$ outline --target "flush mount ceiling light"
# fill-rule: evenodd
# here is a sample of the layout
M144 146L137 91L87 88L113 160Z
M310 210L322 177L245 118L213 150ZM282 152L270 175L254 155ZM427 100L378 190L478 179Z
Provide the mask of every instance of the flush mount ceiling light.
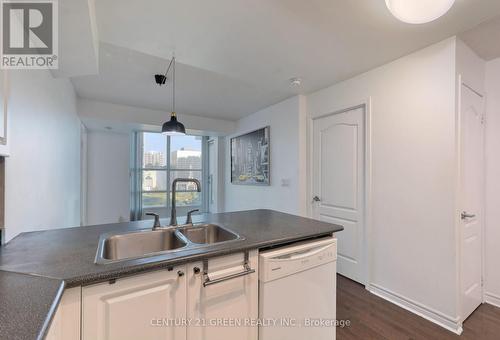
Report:
M434 21L448 12L455 2L455 0L386 0L386 4L391 13L398 19L406 23L413 24L422 24Z
M297 77L295 77L290 79L290 85L293 87L297 87L301 86L302 79Z
M155 82L160 86L165 85L169 71L172 69L172 109L170 119L169 121L164 123L162 127L162 134L169 135L185 135L186 133L185 126L177 120L175 109L175 94L176 80L175 75L176 61L173 56L164 75L162 74L155 74Z

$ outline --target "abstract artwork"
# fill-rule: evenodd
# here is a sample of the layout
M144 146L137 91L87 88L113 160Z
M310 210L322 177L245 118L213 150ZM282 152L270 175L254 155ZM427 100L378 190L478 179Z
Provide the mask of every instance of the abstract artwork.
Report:
M270 185L270 127L265 127L260 129L237 137L231 138L231 183L235 184L252 185Z

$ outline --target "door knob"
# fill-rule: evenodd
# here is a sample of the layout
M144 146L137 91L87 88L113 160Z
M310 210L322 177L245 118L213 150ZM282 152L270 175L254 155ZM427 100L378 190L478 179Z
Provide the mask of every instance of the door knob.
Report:
M180 270L177 272L177 273L179 277L180 277L184 276L184 272Z
M313 199L314 202L320 202L321 200L318 196L314 196Z
M474 218L477 216L474 214L468 214L467 212L463 211L461 214L461 219L464 220L470 218Z

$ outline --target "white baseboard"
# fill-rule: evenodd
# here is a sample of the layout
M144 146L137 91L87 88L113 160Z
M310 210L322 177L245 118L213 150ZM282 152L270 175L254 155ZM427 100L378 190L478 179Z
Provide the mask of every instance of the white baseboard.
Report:
M450 317L423 305L388 290L375 284L370 284L367 289L373 294L378 296L402 308L411 312L436 324L460 336L463 331L462 324L459 319Z
M491 293L487 293L487 291L484 295L484 300L485 302L494 306L500 308L500 296Z

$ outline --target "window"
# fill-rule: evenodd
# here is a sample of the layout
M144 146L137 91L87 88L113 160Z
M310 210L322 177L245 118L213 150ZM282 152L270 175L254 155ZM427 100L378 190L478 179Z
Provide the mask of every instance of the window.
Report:
M139 217L144 212L152 211L169 217L172 199L171 192L172 183L175 178L194 178L199 180L204 190L204 162L203 151L207 138L196 136L166 136L159 133L141 132L138 136L138 152L141 170L137 173L138 179L140 210ZM185 214L188 210L195 209L205 210L204 195L196 191L196 186L192 183L177 183L176 203L179 216Z

